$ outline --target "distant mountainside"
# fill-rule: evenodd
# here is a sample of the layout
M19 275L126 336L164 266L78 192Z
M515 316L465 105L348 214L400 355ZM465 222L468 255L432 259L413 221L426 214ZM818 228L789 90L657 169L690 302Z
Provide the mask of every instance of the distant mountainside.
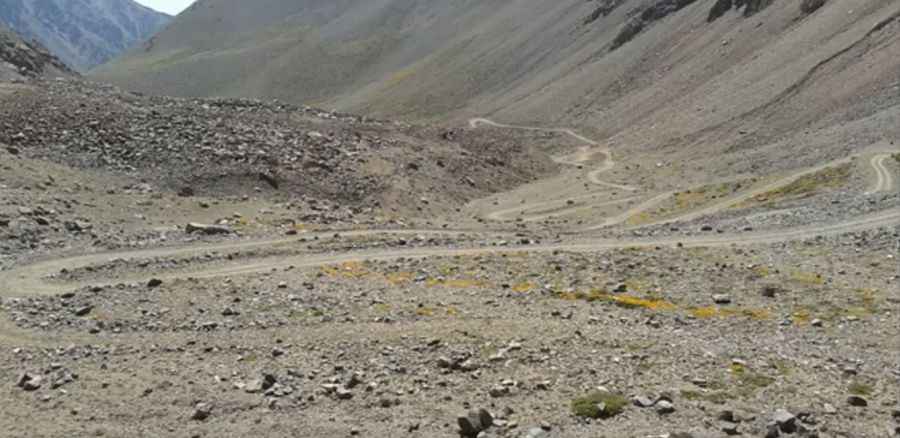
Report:
M171 20L170 16L142 6L131 0L0 0L0 21L26 39L36 39L67 64L80 71L85 71L107 61L155 34Z
M96 78L144 92L188 96L265 97L391 117L421 118L491 114L512 121L565 121L614 135L625 129L641 144L659 144L692 135L741 117L781 111L774 124L760 120L760 131L779 125L809 124L864 101L866 96L884 96L884 86L895 83L900 62L896 14L900 8L897 0L453 0L199 0L149 42L94 72ZM886 102L878 97L867 102Z
M17 80L29 78L61 76L72 76L78 75L38 43L25 41L12 31L0 24L0 81Z

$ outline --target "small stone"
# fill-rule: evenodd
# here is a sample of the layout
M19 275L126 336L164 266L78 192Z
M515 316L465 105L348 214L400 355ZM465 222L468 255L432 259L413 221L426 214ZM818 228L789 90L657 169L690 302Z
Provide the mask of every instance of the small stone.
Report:
M672 402L665 400L659 400L655 405L656 411L661 415L667 415L672 413L676 410L674 405Z
M477 410L474 410L463 416L458 417L457 421L460 428L460 435L466 438L476 438L481 433L493 425L494 420L492 415L485 409L481 409Z
M825 414L832 415L837 414L838 411L836 407L829 403L825 403L823 407L823 410Z
M94 306L84 306L78 308L73 311L74 315L80 317L88 315L92 310Z
M342 386L340 386L335 390L335 394L338 399L341 400L347 400L352 399L354 395L352 391Z
M197 421L203 421L207 419L211 414L212 410L212 406L207 403L198 403L195 407L190 419Z
M41 376L28 373L23 373L19 378L17 384L18 387L26 391L34 391L40 388L43 382L43 378Z
M864 398L860 396L854 395L847 397L847 403L852 406L859 407L867 407L868 405L868 401Z
M277 383L277 379L273 375L269 374L264 374L262 378L254 380L248 383L244 388L245 392L250 393L258 393L269 389Z
M147 284L147 287L151 288L155 288L160 286L163 284L162 280L154 278L154 279L149 280Z
M633 399L634 405L641 408L647 408L652 407L656 404L655 401L647 397L642 396L638 396Z
M229 228L221 226L211 225L207 225L195 223L190 223L185 226L185 230L188 234L199 233L208 235L229 234L232 232Z
M537 427L531 428L521 437L524 438L545 438L549 435L544 429Z
M729 436L740 435L740 424L726 421L722 421L720 424L720 428L722 432Z
M782 432L789 433L794 433L796 430L796 425L797 417L793 414L788 411L783 409L778 409L773 415L772 420L778 427Z
M508 386L500 385L494 385L489 391L489 396L496 398L502 397L510 395L510 390Z
M732 297L726 294L715 294L717 295L713 295L713 301L717 304L731 304L732 302Z

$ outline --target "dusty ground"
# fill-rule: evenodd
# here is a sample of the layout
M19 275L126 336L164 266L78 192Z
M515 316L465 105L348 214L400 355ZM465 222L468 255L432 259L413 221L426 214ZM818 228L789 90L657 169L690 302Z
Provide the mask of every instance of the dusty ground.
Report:
M331 197L324 188L301 198L233 176L246 171L239 160L221 168L230 184L197 186L193 196L183 196L184 176L216 171L215 165L193 160L191 143L158 142L157 168L136 166L131 155L116 156L115 165L98 165L94 155L74 147L55 154L53 144L71 141L65 125L31 126L28 143L0 147L0 311L0 375L3 431L10 436L460 436L459 416L483 408L495 417L484 436L535 437L789 436L881 437L897 435L900 338L900 238L899 151L887 141L811 166L777 166L764 173L698 174L689 180L653 153L622 155L580 132L548 127L510 126L483 120L442 129L411 126L358 128L359 118L328 120L335 139L345 130L395 140L395 158L420 153L419 141L435 142L453 152L482 146L516 163L497 186L459 184L461 173L404 174L405 181L430 181L429 188L411 184L401 196L375 190L381 207L367 210L354 198ZM593 420L575 414L571 403L598 388L624 397L622 412ZM141 97L90 86L84 102L118 102L107 125L114 127L148 102ZM276 109L257 103L255 116L236 119L283 138L293 128L280 123L302 109ZM54 98L36 89L6 91L4 114L29 120L23 109ZM436 193L443 183L452 194L440 205L389 218L390 209ZM203 101L152 101L156 108L174 106L171 117L192 113ZM185 231L186 223L218 224L230 233L210 236ZM102 135L129 147L142 144L111 127ZM345 146L302 143L308 152L325 156ZM352 177L358 169L343 161L328 178ZM6 123L2 134L11 143L23 126ZM50 89L66 94L81 86L62 82ZM192 131L173 126L166 140Z

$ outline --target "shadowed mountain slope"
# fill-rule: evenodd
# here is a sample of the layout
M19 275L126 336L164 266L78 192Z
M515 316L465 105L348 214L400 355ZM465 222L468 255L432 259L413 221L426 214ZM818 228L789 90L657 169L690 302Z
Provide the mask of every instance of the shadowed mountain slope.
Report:
M85 71L114 57L153 35L170 21L170 16L145 7L131 0L0 0L0 21L24 37L37 40L69 65L81 71Z

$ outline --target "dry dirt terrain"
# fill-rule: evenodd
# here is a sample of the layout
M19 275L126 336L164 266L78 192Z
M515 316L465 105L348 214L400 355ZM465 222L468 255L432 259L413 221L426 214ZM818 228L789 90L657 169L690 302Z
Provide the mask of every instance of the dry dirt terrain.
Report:
M900 44L900 3L893 0L303 0L200 0L148 44L91 73L90 80L38 78L0 83L0 403L0 435L15 437L272 437L657 438L760 437L883 438L900 436Z
M649 157L621 157L605 143L568 128L506 124L482 118L437 129L266 102L151 98L72 80L3 85L0 220L0 267L3 427L7 436L287 436L708 437L729 436L883 437L897 434L900 336L900 193L900 149L886 141L819 165L726 178L711 175L677 183ZM304 180L323 165L329 170Z

